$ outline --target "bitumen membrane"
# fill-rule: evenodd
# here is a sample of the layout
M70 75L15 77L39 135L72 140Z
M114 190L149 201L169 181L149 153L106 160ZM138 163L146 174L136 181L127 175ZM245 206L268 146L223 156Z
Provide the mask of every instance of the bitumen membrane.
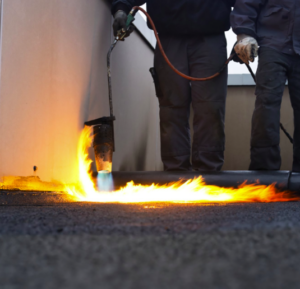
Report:
M210 204L141 204L137 205L81 203L58 204L51 206L0 206L0 288L123 288L288 288L300 288L300 202L288 203Z

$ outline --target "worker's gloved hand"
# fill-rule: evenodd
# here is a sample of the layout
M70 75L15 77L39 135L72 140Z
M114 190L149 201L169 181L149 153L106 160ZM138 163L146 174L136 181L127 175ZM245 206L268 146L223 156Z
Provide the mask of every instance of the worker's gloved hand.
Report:
M126 28L127 15L124 11L120 10L115 13L114 18L113 28L114 36L116 37L118 33L118 31L122 30L124 33L126 30L126 36L124 37L127 37L133 32L134 28L131 24L128 31Z
M237 55L240 60L249 65L249 61L254 62L255 57L259 56L258 55L258 44L255 38L252 37L244 34L242 34L237 36L237 42L234 48L235 51Z

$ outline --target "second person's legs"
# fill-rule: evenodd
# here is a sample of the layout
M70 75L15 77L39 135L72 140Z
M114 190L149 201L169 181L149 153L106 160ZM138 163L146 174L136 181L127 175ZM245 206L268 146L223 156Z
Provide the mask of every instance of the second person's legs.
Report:
M260 50L259 57L259 64L257 74L256 97L255 109L252 120L251 149L251 159L250 170L279 170L281 165L280 146L279 148L280 138L280 109L282 97L286 80L289 63L287 56L272 49L262 47Z

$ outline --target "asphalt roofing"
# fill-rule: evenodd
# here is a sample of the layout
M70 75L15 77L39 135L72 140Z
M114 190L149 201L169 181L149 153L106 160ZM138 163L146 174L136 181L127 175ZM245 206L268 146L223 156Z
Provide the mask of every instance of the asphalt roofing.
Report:
M300 202L285 203L217 204L193 205L189 204L145 204L133 205L78 203L49 206L0 206L0 276L1 288L154 288L300 288Z

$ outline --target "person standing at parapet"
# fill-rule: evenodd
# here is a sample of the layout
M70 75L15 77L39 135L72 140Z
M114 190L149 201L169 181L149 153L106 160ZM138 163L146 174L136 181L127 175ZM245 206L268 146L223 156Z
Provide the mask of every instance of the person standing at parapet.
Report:
M215 171L221 169L224 161L224 147L225 139L224 126L225 104L227 89L227 72L226 68L216 79L204 82L191 82L179 76L168 66L158 48L155 50L154 65L157 75L159 88L157 91L160 109L161 155L165 170L208 170ZM230 29L230 12L235 0L150 0L146 1L138 0L114 0L112 6L112 13L115 19L113 25L115 36L117 31L125 27L127 15L133 6L147 4L147 11L153 19L158 31L162 44L167 56L177 69L184 73L194 77L205 77L215 73L223 66L227 58L226 40L223 32ZM189 118L191 102L194 110L194 118L193 122L194 134L191 165L191 152Z
M251 159L250 170L279 170L281 166L281 160L279 142L280 144L280 110L281 102L286 82L287 79L292 106L294 110L294 123L295 127L294 138L294 148L293 171L300 172L300 0L237 0L231 18L231 23L234 31L237 35L238 41L235 50L241 59L246 63L253 60L258 43L259 45L259 64L257 73L256 102L252 122L251 153Z

